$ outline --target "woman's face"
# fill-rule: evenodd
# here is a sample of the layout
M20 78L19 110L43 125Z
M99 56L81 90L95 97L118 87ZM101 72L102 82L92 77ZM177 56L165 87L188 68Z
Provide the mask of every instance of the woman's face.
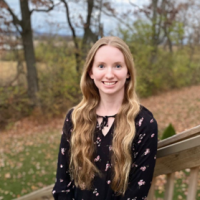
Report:
M126 79L129 78L128 70L126 65L125 62L123 53L118 49L118 48L107 45L99 48L96 53L94 59L93 65L91 70L89 74L92 80L93 79L96 86L99 90L100 96L105 95L124 95L124 88Z

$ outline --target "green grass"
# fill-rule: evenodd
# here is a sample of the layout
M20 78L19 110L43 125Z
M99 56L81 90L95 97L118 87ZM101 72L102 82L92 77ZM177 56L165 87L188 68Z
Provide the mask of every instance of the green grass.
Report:
M4 150L2 156L2 161L0 171L0 199L10 200L17 197L22 196L35 190L43 188L43 187L54 183L57 160L58 147L60 139L60 134L57 132L47 132L41 134L27 135L15 138L16 137L10 137L4 144Z

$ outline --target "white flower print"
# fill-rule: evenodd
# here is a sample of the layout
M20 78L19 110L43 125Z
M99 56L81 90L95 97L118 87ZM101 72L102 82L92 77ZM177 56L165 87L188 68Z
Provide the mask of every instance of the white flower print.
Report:
M60 179L60 182L63 182L63 179Z
M69 184L67 186L68 188L71 184L71 183L70 181Z
M97 137L97 139L95 143L95 145L96 143L99 148L101 144L101 138L99 137Z
M140 134L139 137L140 140L142 140L146 134L144 133L145 134Z
M151 134L151 138L152 138L156 135L154 134L155 133Z
M142 156L145 155L149 154L150 153L150 149L148 148L147 148Z
M134 163L132 165L132 169L134 167L138 167L138 165Z
M61 148L61 154L64 155L65 153L66 148Z
M155 154L154 159L156 159L156 155Z
M139 120L138 125L141 126L144 119L143 117Z
M101 160L99 154L94 160L94 162L97 162Z
M138 144L141 143L141 139L140 141L139 139Z
M140 170L145 171L146 170L146 166L144 166L140 168Z
M107 171L111 166L108 161L106 165L105 171Z
M55 189L54 191L53 189L52 194L56 193Z
M112 182L109 180L108 179L107 184L110 184Z
M150 123L153 123L155 121L152 119L151 118Z
M69 121L67 117L66 121Z
M95 188L93 192L93 194L96 194L94 195L99 196L99 194L97 190L97 188Z
M145 152L145 156L146 155L150 153L150 149L147 148Z
M138 182L139 187L140 186L145 185L145 181L141 180Z

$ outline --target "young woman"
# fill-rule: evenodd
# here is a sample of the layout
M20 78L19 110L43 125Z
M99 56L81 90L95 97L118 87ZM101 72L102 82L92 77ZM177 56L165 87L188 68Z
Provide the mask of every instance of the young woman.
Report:
M135 90L135 70L132 56L130 50L123 40L117 37L104 37L97 41L92 47L87 56L81 80L81 89L83 94L83 98L81 102L67 113L64 123L58 157L56 181L52 192L55 200L146 200L151 183L156 159L157 145L157 123L151 112L144 107L140 105Z

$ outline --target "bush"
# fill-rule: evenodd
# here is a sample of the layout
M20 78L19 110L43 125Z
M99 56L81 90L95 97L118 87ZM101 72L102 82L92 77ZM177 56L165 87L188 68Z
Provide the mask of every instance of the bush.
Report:
M30 102L28 98L27 92L25 87L21 86L16 86L2 87L1 85L0 89L0 93L3 95L0 95L0 111L1 109L0 116L0 125L1 129L6 127L6 125L13 122L14 121L16 121L23 117L30 115L31 112L33 108L30 106Z
M174 135L176 135L175 129L174 128L172 124L170 123L166 129L164 131L162 135L161 140L168 138Z
M61 114L62 113L75 104L80 100L81 95L79 85L79 78L75 68L76 64L75 61L74 56L70 50L65 43L61 46L56 46L52 43L46 44L41 43L36 49L37 60L42 61L43 65L38 66L39 86L39 91L38 96L40 101L42 112L46 114L44 115L49 117ZM40 56L42 52L45 52L44 56Z

